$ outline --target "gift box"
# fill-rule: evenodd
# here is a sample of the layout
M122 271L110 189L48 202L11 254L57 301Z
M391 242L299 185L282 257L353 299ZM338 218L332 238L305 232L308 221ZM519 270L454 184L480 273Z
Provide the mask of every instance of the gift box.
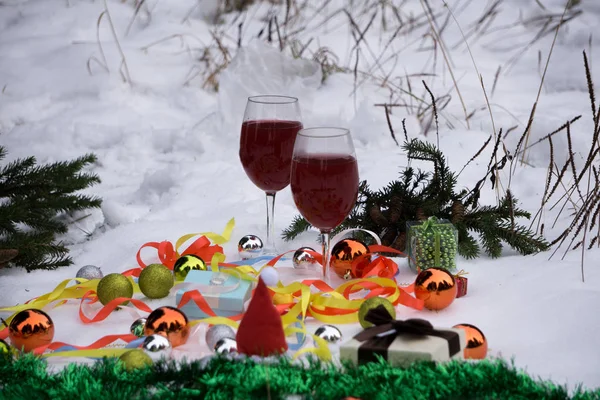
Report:
M180 303L185 292L194 290L198 290L202 295L215 314L219 316L228 317L244 312L245 303L250 299L253 284L249 281L243 280L236 276L224 273L209 271L191 270L188 274L184 282L180 285L181 289L176 292L176 306ZM199 319L209 317L206 313L199 308L194 301L189 301L180 309L191 319Z
M467 295L468 279L465 277L461 275L457 274L456 276L455 274L455 279L457 287L457 294L456 298L459 298Z
M418 273L423 270L434 267L442 268L453 272L456 268L456 259L458 248L458 232L454 225L448 221L443 219L438 220L436 217L431 217L424 222L409 221L406 228L407 234L406 247L406 251L409 257L409 266L413 272Z
M464 359L464 350L466 346L466 335L464 330L458 329L435 328L427 321L420 319L394 320L383 306L379 306L369 311L365 319L377 325L361 332L340 347L340 360L350 362L356 365L363 365L372 362L379 362L380 357L387 361L391 366L405 367L416 361L431 361L442 362L454 359ZM378 323L373 321L373 315L379 319Z

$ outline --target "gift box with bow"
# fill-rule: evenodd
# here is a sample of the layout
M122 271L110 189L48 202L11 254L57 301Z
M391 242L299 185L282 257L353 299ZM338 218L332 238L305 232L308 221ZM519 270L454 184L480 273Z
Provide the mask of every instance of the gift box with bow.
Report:
M196 291L201 295L208 305L217 316L229 317L244 312L245 303L249 300L251 294L252 286L251 282L232 275L219 272L195 270L191 270L186 277L185 281L180 285L176 295L176 305L180 304L186 293L188 293L188 299ZM188 301L179 308L190 318L195 319L205 318L210 316L204 311L198 305L195 301Z
M407 231L406 250L408 257L409 266L413 272L418 273L422 270L434 267L443 268L453 272L456 268L456 259L458 248L458 232L454 225L447 220L431 217L423 222L408 221L406 231Z
M367 313L365 320L374 324L375 326L364 330L340 347L340 361L349 361L356 365L362 365L371 362L378 362L380 357L394 366L405 367L416 361L436 361L440 362L464 358L464 349L466 345L466 337L463 329L443 329L435 328L427 321L421 319L395 320L384 307L380 305Z

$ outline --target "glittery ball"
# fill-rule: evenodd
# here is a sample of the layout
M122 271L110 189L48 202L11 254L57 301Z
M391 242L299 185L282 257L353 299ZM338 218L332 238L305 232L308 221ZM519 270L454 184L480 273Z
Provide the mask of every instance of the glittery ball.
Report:
M231 327L227 325L220 324L218 325L213 325L207 329L205 337L207 345L210 349L215 349L216 344L221 340L227 338L231 339L235 339L235 332Z
M92 265L86 265L79 269L77 273L76 274L76 278L81 278L90 280L97 279L102 279L104 276L100 268L96 266Z

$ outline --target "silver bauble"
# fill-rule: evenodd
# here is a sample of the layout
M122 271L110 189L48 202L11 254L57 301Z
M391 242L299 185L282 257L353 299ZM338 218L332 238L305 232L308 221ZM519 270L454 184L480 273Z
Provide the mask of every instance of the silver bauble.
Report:
M315 267L317 263L317 259L306 250L309 250L315 252L314 248L306 247L302 247L295 251L293 255L293 267L297 269L311 269Z
M321 325L315 332L315 336L319 337L329 343L335 343L339 342L342 338L342 334L340 330L336 327L332 325Z
M144 330L146 322L146 318L140 318L135 321L132 324L130 328L130 333L140 338L144 336Z
M237 353L237 344L235 340L236 339L228 338L224 338L220 340L215 344L214 351L218 354L224 355L233 353Z
M143 350L155 361L156 361L162 358L167 358L171 355L172 348L171 344L167 337L157 334L153 334L146 337L142 345Z
M207 329L205 337L207 345L210 349L215 349L216 344L222 339L228 338L231 339L235 339L235 333L233 329L227 325L220 324L211 326Z
M93 265L86 265L79 269L76 275L76 278L81 278L90 280L97 279L102 279L104 276L100 268L97 267Z
M238 252L242 259L249 259L253 258L258 257L262 254L264 246L262 240L258 236L254 235L247 235L242 237L238 243Z

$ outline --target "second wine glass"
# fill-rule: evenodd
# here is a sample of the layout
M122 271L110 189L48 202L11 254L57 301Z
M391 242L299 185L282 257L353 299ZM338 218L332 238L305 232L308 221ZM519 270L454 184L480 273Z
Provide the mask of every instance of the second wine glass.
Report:
M342 128L332 128L324 127L303 129L298 133L294 148L291 173L291 189L296 206L303 217L313 226L320 230L322 236L323 254L323 277L326 283L330 283L330 233L350 214L357 200L359 185L358 167L353 142L349 130Z
M248 97L241 131L239 156L245 172L252 182L266 193L267 211L267 233L265 247L263 253L270 255L277 254L274 242L274 209L276 193L289 185L292 154L297 133L302 127L299 103L297 98L285 96L269 95Z

